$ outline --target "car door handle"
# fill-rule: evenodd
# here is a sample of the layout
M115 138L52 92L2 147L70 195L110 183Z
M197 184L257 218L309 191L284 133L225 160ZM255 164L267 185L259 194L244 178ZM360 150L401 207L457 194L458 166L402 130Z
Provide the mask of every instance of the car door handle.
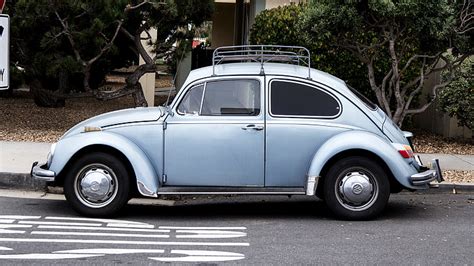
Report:
M241 128L244 130L253 130L260 131L264 129L264 127L262 126L257 126L254 124L250 124Z

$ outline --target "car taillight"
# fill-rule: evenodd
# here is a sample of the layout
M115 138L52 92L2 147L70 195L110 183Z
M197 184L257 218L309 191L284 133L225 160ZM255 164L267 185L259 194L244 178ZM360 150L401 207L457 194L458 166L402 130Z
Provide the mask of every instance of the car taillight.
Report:
M411 147L408 145L400 145L397 150L402 157L407 159L410 158L414 157L413 151Z

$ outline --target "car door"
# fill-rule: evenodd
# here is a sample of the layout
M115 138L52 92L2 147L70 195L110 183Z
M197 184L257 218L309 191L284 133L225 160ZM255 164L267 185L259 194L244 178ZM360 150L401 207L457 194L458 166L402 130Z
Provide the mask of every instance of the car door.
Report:
M272 187L302 187L306 184L308 170L314 155L322 144L334 135L352 129L343 124L339 118L342 113L342 103L329 89L306 80L266 76L269 81L268 90L268 105L266 121L266 171L265 186Z
M176 101L173 111L173 115L167 117L164 135L164 172L166 176L164 186L233 186L258 187L264 185L264 136L265 136L263 103L264 83L261 77L243 78L213 79L197 84L188 87L181 97Z

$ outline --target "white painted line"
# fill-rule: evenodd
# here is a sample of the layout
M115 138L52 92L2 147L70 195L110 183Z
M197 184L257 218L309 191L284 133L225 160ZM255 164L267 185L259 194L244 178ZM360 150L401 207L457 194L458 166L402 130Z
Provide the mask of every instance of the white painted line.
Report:
M31 228L32 226L33 225L28 225L12 224L0 224L0 229L17 228Z
M115 227L132 228L147 228L151 229L156 227L154 225L146 224L135 224L117 223L112 223L114 224L109 223L108 225L107 223L107 227Z
M48 254L36 253L32 253L28 254L18 254L0 255L0 259L19 259L26 260L24 259L33 260L41 260L48 259L52 260L61 259L73 259L82 258L93 257L102 256L104 255L88 254L52 254L46 253Z
M153 241L136 241L114 240L101 240L79 239L62 239L42 238L44 239L36 238L0 238L0 242L14 242L37 243L73 243L96 244L114 244L137 245L159 245L182 246L249 246L249 243L237 242L180 242Z
M91 218L75 217L53 217L49 216L44 218L47 220L60 220L79 221L87 221L105 223L124 224L130 224L149 225L146 223L131 221L124 220L106 219Z
M19 221L20 224L24 224L43 225L59 225L84 226L91 226L98 227L102 225L103 224L97 223L78 223L60 222L55 222L37 221Z
M0 223L13 223L15 220L16 219L0 219Z
M12 248L4 247L0 246L0 251L9 251L14 250Z
M188 227L170 226L159 226L160 229L185 229L194 230L192 229L201 230L245 230L248 228L244 227Z
M185 235L176 235L176 238L208 238L206 239L213 238L231 238L244 237L248 235L244 232L234 231L212 230L177 230L176 233L188 233Z
M44 225L40 225L39 224L38 229L58 229L79 230L91 230L98 231L96 230L103 231L116 231L137 232L141 232L162 233L169 233L170 231L171 230L159 229L146 229L126 228L119 228L95 227L91 227L71 226L56 226Z
M38 219L42 217L40 216L29 216L13 215L0 215L0 219L13 219L17 220L24 219Z
M105 254L109 255L114 254L128 254L149 253L164 253L164 249L110 249L99 248L95 249L82 249L70 250L56 251L52 253L60 253L79 254Z
M46 231L32 231L31 234L34 235L60 235L69 236L67 235L75 236L79 235L80 237L81 235L88 236L103 236L122 237L132 237L153 238L168 238L171 236L167 235L145 234L131 234L109 233L101 233L79 232L66 232Z
M26 232L24 231L16 230L12 230L0 229L0 234L23 234Z
M193 250L172 250L171 253L174 254L182 254L188 256L178 257L149 257L149 259L155 260L163 262L208 262L227 261L240 260L245 258L244 254L229 252L215 251Z

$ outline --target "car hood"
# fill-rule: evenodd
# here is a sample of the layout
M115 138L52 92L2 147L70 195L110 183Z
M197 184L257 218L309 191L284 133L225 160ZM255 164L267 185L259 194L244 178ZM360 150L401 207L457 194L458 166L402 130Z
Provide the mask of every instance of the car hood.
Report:
M102 128L115 125L132 123L141 122L145 122L156 121L163 116L166 112L166 108L162 107L137 107L139 108L134 108L119 110L99 115L86 120L77 124L66 132L62 137L63 138L80 133L84 131L84 127L97 127Z

